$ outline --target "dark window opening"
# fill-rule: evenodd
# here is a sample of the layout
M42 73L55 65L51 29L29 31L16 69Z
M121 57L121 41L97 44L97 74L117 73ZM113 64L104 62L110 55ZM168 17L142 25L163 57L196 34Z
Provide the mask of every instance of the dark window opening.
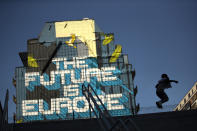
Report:
M190 99L191 96L189 92L188 96Z

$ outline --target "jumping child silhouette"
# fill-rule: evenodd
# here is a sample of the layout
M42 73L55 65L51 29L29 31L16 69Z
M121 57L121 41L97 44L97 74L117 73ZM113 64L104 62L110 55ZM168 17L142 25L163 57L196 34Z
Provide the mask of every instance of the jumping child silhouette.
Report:
M172 86L171 87L171 82L179 83L177 82L179 81L174 80L170 80L167 74L162 74L161 76L161 80L159 80L157 85L156 86L156 92L157 96L162 100L157 101L156 104L158 108L162 108L162 104L168 101L169 99L167 95L164 91L164 89L171 88Z

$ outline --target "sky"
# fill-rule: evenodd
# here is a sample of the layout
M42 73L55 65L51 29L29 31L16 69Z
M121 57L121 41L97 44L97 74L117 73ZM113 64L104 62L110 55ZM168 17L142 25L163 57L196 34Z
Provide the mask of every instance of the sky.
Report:
M197 0L106 0L83 0L83 2L79 0L58 0L54 1L50 0L31 0L27 1L23 0L0 0L0 36L1 40L0 45L0 61L1 59L0 70L1 74L0 79L1 84L0 89L0 100L4 103L6 89L9 89L10 93L9 108L9 117L12 117L13 112L15 112L15 105L12 101L12 97L15 93L15 89L12 83L12 78L14 77L15 67L23 66L18 54L19 52L27 51L27 40L33 38L37 38L43 27L45 22L52 21L75 20L79 20L87 17L95 20L97 24L104 32L108 33L113 32L115 35L115 44L121 44L123 53L128 54L130 63L132 64L136 71L136 76L134 82L138 87L138 93L136 97L136 102L140 104L141 107L155 107L155 103L158 99L155 92L155 86L162 73L167 73L171 79L179 80L179 84L172 84L173 88L166 90L167 93L170 99L165 105L174 105L179 103L180 101L192 87L197 80L197 49L197 12Z

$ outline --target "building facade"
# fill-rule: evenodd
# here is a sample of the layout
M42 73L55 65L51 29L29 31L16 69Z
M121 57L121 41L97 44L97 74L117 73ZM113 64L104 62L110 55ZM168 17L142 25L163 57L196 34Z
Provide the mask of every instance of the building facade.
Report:
M176 107L174 110L175 111L188 110L193 109L197 109L197 81L194 85L184 97Z
M23 63L22 67L16 67L15 71L16 89L16 120L19 122L50 120L65 120L82 119L95 118L95 113L89 108L89 104L83 95L82 90L82 85L90 85L99 97L111 115L114 116L136 115L136 108L134 88L134 81L135 72L132 66L128 61L128 55L122 54L122 45L114 45L114 34L110 33L106 34L98 27L93 19L86 18L82 20L71 21L49 22L45 23L44 27L38 37L38 38L27 40L27 52L20 52L19 55Z

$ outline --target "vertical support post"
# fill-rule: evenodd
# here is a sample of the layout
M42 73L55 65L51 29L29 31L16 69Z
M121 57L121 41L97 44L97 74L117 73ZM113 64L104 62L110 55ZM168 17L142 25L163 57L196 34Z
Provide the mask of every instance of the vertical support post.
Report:
M6 96L4 104L4 106L3 110L0 102L0 117L1 115L0 120L0 130L3 131L7 131L8 129L8 107L9 93L8 89L7 88L6 95Z
M91 118L91 110L90 103L91 105L90 101L90 98L89 93L88 94L88 100L89 106L89 110L90 120ZM88 87L88 92L89 92L89 85Z

